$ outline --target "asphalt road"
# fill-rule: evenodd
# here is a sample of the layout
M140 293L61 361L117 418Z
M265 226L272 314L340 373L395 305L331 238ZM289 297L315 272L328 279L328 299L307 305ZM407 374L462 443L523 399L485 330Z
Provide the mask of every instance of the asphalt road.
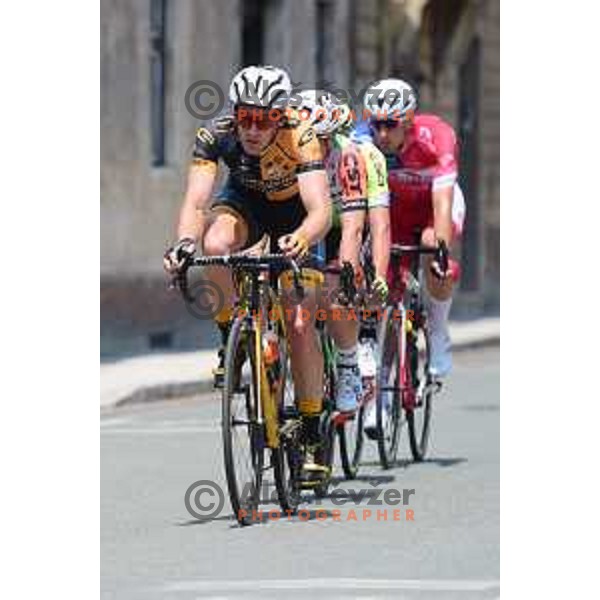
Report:
M306 511L291 520L284 513L279 520L264 518L264 523L240 529L232 518L224 482L217 396L211 394L182 401L147 404L115 411L101 419L101 593L103 598L133 599L248 598L356 598L462 599L497 598L499 594L499 351L495 348L457 353L455 368L443 393L436 398L428 461L421 464L410 464L407 435L402 436L399 467L385 472L378 466L375 444L368 441L359 480L343 482L338 468L335 488L347 491L317 503L307 496ZM225 504L219 516L202 522L187 512L184 501L186 490L197 480L213 480L225 490ZM404 504L387 504L386 499L397 502L388 489L398 490ZM200 499L206 507L218 496L206 494ZM264 504L264 511L277 508L275 504Z

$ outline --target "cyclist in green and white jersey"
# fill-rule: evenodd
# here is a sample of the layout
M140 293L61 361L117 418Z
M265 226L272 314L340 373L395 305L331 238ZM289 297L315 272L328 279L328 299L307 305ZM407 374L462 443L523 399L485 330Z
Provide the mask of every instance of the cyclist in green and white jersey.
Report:
M334 209L331 229L326 238L326 255L328 264L348 262L352 264L360 282L363 271L360 261L361 249L366 228L370 229L370 251L374 268L373 290L383 302L388 295L387 277L390 243L389 198L386 161L382 153L370 142L357 144L349 138L354 122L354 115L348 105L338 100L331 93L317 90L308 90L300 93L301 99L298 108L300 118L309 120L322 146ZM328 294L328 329L338 348L338 383L336 393L336 409L350 412L356 409L357 397L361 392L361 375L358 368L358 345L359 321L350 317L350 312L331 303L331 295ZM339 288L338 275L328 274L327 279L327 291L335 290Z

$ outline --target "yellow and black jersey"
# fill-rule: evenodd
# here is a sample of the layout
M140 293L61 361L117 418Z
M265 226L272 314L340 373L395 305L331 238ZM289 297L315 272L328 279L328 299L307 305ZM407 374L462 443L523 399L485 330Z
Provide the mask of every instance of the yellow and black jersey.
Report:
M283 117L274 139L262 152L260 156L251 156L245 153L238 138L233 115L216 118L209 126L197 129L193 155L193 164L197 168L216 172L218 162L221 158L229 169L230 184L251 196L259 195L271 202L287 201L298 197L298 185L297 176L303 173L324 169L323 155L320 144L314 131L307 122L291 116Z

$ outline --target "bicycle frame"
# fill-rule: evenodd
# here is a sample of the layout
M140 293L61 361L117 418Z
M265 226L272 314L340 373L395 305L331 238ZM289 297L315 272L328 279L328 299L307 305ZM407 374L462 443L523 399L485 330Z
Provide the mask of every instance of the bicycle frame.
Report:
M261 310L262 305L270 303L278 316L276 326L281 328L283 341L289 354L289 349L285 321L282 317L282 308L278 289L273 288L274 281L267 282L261 274L254 272L241 274L240 280L235 282L239 296L236 309L245 312L245 318L254 337L255 371L254 376L258 384L259 402L257 408L257 421L265 425L265 439L267 447L274 449L279 447L280 442L276 391L269 383L262 348L262 344L266 319ZM270 298L264 298L265 294L269 294Z
M392 305L400 323L397 328L398 334L398 349L401 399L403 408L407 411L415 410L417 403L417 396L416 391L411 381L411 365L406 364L409 360L408 343L408 334L413 328L413 321L407 317L408 313L404 298L407 291L415 301L420 298L421 290L421 285L418 279L421 255L438 253L438 249L420 246L420 245L409 246L393 245L391 255L393 273L399 277L399 285L393 288L394 298ZM408 254L411 259L411 266L407 267L400 264L400 258ZM422 318L417 310L417 314L413 313L412 318Z

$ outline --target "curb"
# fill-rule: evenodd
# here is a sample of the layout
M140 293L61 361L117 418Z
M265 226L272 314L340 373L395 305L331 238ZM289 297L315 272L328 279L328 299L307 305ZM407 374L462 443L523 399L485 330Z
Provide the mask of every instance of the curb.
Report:
M144 403L168 400L175 400L199 394L213 392L213 382L212 377L202 379L178 382L158 384L141 387L119 399L110 405L101 407L101 413L109 412L122 407ZM500 345L500 336L499 333L457 343L452 346L452 351L457 352L478 349Z
M109 411L113 409L134 404L167 400L173 400L185 397L209 392L213 390L213 379L207 379L195 380L172 383L150 385L145 387L140 387L133 392L122 397L112 404L101 408L101 412Z

